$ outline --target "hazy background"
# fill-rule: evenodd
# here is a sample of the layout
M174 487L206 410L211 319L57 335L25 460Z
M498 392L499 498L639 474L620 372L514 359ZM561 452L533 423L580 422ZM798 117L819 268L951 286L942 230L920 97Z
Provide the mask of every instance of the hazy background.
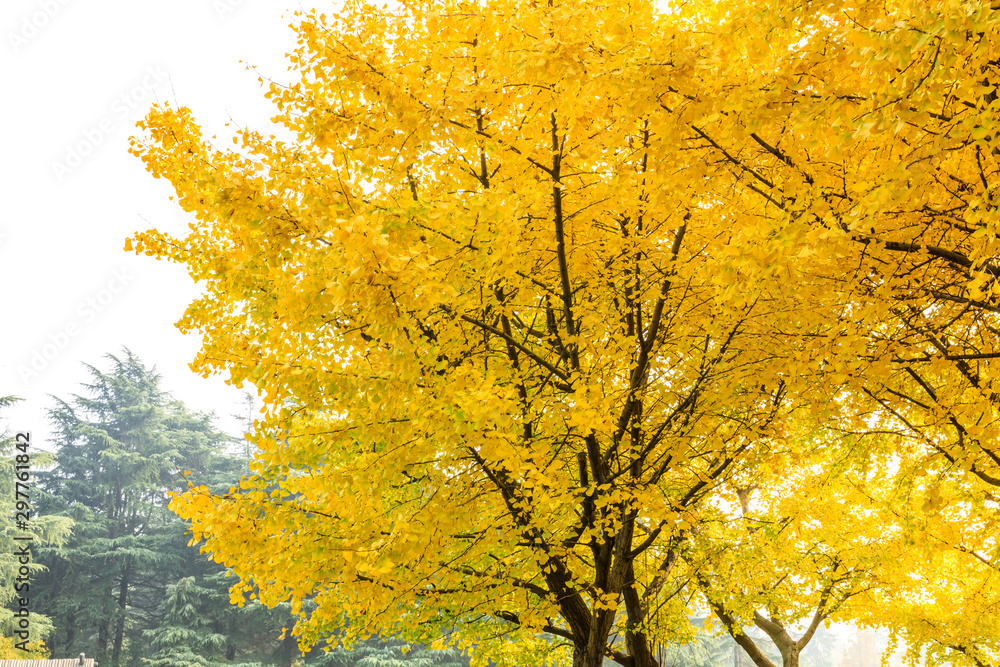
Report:
M225 431L241 433L241 422L229 415L244 411L242 392L224 384L221 378L202 379L187 368L200 344L196 336L182 336L173 326L198 290L181 267L122 251L125 236L150 227L180 233L186 226L185 215L168 198L172 191L164 181L153 179L127 150L135 125L155 100L190 106L207 134L228 134L227 122L262 128L272 113L252 65L266 78L288 80L284 54L293 48L292 12L302 7L294 0L4 0L0 6L0 60L4 97L0 110L3 137L0 167L0 264L4 277L0 339L0 395L18 395L26 400L7 412L7 428L33 431L36 444L44 448L50 431L44 411L52 404L49 394L67 398L87 376L84 362L106 369L102 356L126 346L163 375L163 387L195 409L216 412Z

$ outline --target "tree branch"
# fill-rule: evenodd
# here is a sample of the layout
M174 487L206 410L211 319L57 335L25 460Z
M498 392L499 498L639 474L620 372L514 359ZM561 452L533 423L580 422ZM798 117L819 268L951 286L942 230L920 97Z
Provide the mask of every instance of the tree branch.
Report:
M490 325L464 314L458 316L463 320L480 328L483 330L500 337L530 358L551 373L565 382L569 382L569 377L565 372L561 371L555 366L543 359L526 347L517 341L513 337ZM442 305L442 309L452 315L456 314L450 307ZM572 386L562 385L558 388L565 390L571 390Z

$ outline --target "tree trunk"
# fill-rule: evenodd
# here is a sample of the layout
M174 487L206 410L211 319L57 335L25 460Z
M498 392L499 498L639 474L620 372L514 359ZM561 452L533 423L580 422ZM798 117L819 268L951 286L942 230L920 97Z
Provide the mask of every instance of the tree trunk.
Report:
M112 656L112 663L117 666L119 663L123 642L126 608L130 571L127 564L121 576L120 585L120 589L118 599L119 614L117 619L113 651Z
M573 667L601 667L603 660L603 655L597 654L596 656L593 651L588 651L588 645L581 647L574 647L573 658Z
M635 587L635 579L633 565L629 561L626 572L628 582L625 586L622 593L627 616L626 634L625 639L627 650L634 660L634 667L658 667L658 664L652 653L647 635L639 629L645 620L645 609Z
M622 525L612 541L606 542L595 549L595 588L599 591L605 591L617 598L618 610L594 609L585 623L587 637L580 637L581 631L574 632L577 638L574 644L573 667L602 667L609 647L608 640L617 613L624 613L627 618L623 647L612 647L610 659L630 667L659 667L651 649L648 637L642 629L647 610L637 590L632 560L633 538L636 512L623 505L619 507ZM583 482L584 473L580 473Z
M625 638L625 647L615 647L614 657L605 656L605 648L608 644L609 627L605 624L601 624L605 626L597 629L591 628L591 635L587 643L575 643L573 654L573 667L602 667L606 659L618 665L625 661L630 667L660 667L650 648L648 637L643 632L635 632ZM595 614L594 622L598 622L599 615Z
M782 651L782 661L783 667L799 667L800 648L796 645L792 645L787 651Z
M76 615L75 611L69 611L66 616L66 633L65 652L68 656L74 648L76 629ZM55 650L53 650L53 655L56 655Z
M108 629L109 623L107 619L101 619L99 623L97 645L99 655L103 657L107 654L107 650L109 637L109 633Z
M779 650L782 657L782 667L799 667L799 659L800 651L811 638L817 622L814 618L813 627L798 641L792 639L782 624L773 618L767 618L758 612L755 612L754 618L756 626L766 633Z
M285 667L291 667L296 661L299 655L297 639L292 634L291 627L286 630L281 643L281 654L282 652L281 664Z

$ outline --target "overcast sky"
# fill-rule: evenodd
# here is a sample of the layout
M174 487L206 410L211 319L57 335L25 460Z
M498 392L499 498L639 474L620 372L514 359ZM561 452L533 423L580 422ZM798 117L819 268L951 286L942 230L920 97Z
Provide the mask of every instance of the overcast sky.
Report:
M26 400L4 414L8 430L32 430L37 447L51 445L45 409L52 407L51 395L67 398L88 378L84 363L107 369L103 356L127 347L162 374L164 388L194 409L216 412L225 431L239 433L241 424L229 415L242 411L243 393L217 378L202 379L187 368L201 342L194 336L181 336L174 325L198 290L181 267L123 252L123 240L135 231L153 227L176 233L186 228L185 215L167 199L172 192L164 181L153 179L127 150L129 137L153 100L168 101L191 107L206 133L228 133L226 121L263 129L272 111L249 64L266 77L287 81L286 53L294 47L294 33L288 28L297 0L2 0L0 7L0 71L5 92L0 111L3 131L0 230L0 262L4 275L0 345L0 395L16 395Z

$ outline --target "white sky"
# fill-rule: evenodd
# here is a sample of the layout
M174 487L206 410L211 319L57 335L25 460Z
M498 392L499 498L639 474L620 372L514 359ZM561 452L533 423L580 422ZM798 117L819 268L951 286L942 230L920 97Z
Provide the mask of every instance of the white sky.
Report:
M0 107L2 158L0 162L0 258L5 288L0 294L0 395L18 395L26 400L6 413L9 430L31 430L37 447L46 447L50 432L45 410L53 405L49 395L69 398L87 378L84 362L107 370L103 356L127 347L162 374L164 388L193 409L217 412L220 426L230 433L241 433L241 423L229 415L243 411L243 393L215 377L206 381L187 367L201 343L196 336L181 336L173 325L198 291L182 267L123 252L123 240L137 230L153 227L176 233L186 228L184 213L167 199L172 192L165 181L153 179L127 150L129 137L154 98L190 106L207 134L226 133L227 120L263 129L272 111L256 78L240 61L257 66L262 74L282 81L288 78L284 55L294 47L294 34L288 27L298 0L3 0L0 4L0 74L5 95Z

